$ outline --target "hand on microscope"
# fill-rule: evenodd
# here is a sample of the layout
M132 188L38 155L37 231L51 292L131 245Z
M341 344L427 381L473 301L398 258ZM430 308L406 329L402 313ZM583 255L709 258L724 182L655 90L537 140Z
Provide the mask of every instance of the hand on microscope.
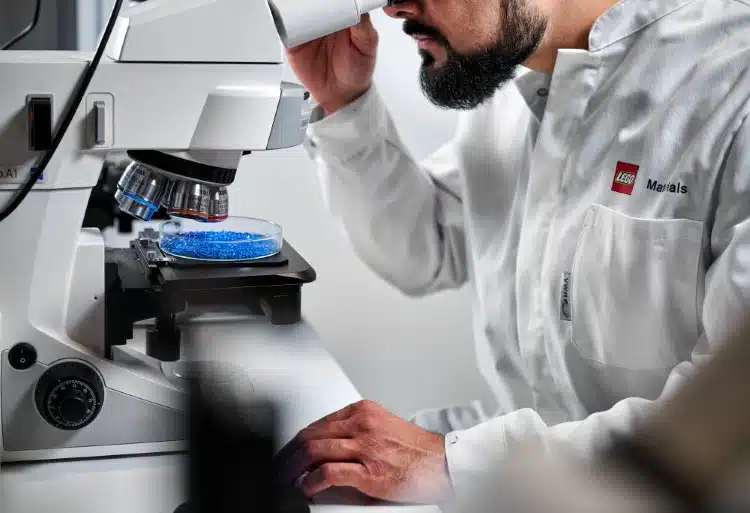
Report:
M370 401L360 401L320 419L298 433L295 438L278 452L276 464L281 482L288 485L298 483L305 495L312 498L333 489L355 489L369 498L392 502L420 504L437 504L449 498L452 492L451 480L448 475L443 436L423 429L390 413L379 405Z
M360 97L370 88L375 67L378 36L368 14L363 14L359 24L299 46L286 50L288 61L298 78L327 114L331 114Z

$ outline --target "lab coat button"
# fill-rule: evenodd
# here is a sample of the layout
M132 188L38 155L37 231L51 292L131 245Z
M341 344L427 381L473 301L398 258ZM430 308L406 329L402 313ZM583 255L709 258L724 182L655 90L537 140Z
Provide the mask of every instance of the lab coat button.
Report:
M540 88L537 90L537 94L541 97L545 97L549 94L549 90L546 88Z

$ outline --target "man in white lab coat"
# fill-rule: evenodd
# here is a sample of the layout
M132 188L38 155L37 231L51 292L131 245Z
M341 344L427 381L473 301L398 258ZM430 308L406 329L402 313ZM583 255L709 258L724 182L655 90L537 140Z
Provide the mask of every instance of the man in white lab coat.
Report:
M472 290L476 348L480 369L499 402L499 411L487 414L477 405L421 412L409 424L369 401L353 405L309 426L278 455L289 480L299 479L309 496L333 486L350 486L380 499L436 503L460 490L525 439L562 444L586 456L678 387L717 348L750 299L750 0L406 0L385 9L415 38L423 60L420 77L424 92L436 105L463 110L456 138L424 162L413 161L372 82L378 37L367 17L358 26L288 52L291 64L317 103L306 146L318 165L328 204L343 223L358 254L383 278L414 297L468 284Z

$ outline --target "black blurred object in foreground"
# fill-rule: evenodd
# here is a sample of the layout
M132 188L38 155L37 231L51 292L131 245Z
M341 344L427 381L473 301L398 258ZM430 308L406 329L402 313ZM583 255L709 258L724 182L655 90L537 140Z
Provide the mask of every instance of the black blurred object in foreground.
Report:
M214 379L197 378L192 381L190 404L190 449L188 471L189 503L181 506L174 513L228 513L233 512L310 513L308 502L303 493L295 488L280 489L273 486L273 459L276 447L277 411L271 403L262 401L248 402L241 401Z

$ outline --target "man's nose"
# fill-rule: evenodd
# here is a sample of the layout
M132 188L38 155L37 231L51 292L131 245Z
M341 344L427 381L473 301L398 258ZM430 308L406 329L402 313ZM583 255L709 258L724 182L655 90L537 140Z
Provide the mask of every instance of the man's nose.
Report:
M395 18L413 18L419 16L421 10L418 2L414 0L391 0L388 5L384 8L384 12L389 16Z

